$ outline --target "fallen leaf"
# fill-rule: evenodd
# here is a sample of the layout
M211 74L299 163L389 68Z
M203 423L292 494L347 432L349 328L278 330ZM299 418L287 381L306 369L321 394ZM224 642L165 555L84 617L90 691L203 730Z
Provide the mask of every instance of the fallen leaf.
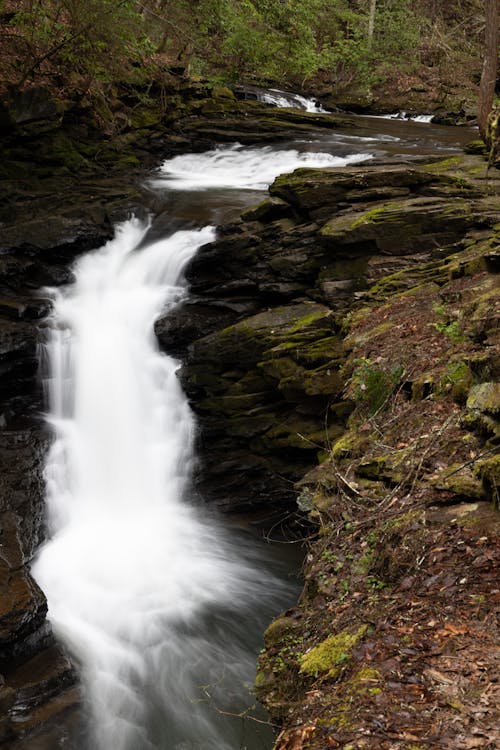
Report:
M444 626L445 630L447 630L454 635L465 634L469 631L468 630L467 628L463 626L457 627L450 623L446 623Z

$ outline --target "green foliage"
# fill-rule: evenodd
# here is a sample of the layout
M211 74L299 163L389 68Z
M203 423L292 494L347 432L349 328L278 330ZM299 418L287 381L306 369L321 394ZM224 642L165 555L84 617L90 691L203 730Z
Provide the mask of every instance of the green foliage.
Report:
M363 357L354 360L355 368L349 382L348 389L349 393L355 400L368 408L371 416L380 410L401 380L403 373L403 367L399 365L393 368L387 368L367 358Z
M427 56L438 61L441 47L448 53L453 44L460 50L460 41L451 32L443 38L450 25L450 11L444 8L437 15L424 0L377 0L373 37L369 38L369 1L362 0L85 0L17 0L14 11L0 17L2 56L0 71L5 83L17 85L49 83L63 92L103 94L111 82L142 84L153 79L160 64L183 65L190 73L221 80L253 80L263 83L270 81L296 87L312 79L331 84L338 93L353 86L366 92L385 75L408 71ZM473 13L465 7L463 13Z
M456 343L463 341L463 335L461 331L458 319L451 319L444 305L434 305L433 309L438 318L437 322L433 322L433 326L438 332L443 334L453 342Z
M421 35L419 19L414 10L414 3L407 0L385 0L385 2L378 1L372 52L372 58L380 62L390 63L395 60L408 59L408 54L417 49Z
M89 88L94 82L105 83L131 76L133 70L138 71L140 64L144 62L144 56L151 53L152 47L142 28L143 20L136 0L87 0L84 4L79 0L20 0L17 10L10 19L10 26L21 43L23 54L13 58L13 65L17 68L18 86L50 75L78 87Z
M305 80L322 72L333 78L339 88L359 78L368 84L373 80L373 62L382 58L390 65L397 61L403 49L408 53L418 40L418 23L408 0L379 0L373 45L367 42L368 3L337 0L333 3L327 0L199 0L195 3L166 0L161 3L162 13L150 16L156 21L151 30L161 49L173 57L184 59L199 72L206 73L215 66L238 79L243 75L263 80ZM158 19L162 19L166 29L171 28L171 32L157 33L161 24Z

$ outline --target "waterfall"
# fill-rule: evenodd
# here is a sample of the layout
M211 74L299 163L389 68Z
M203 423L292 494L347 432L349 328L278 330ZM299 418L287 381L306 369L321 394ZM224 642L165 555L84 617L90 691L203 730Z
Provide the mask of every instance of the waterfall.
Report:
M271 746L239 718L252 700L245 682L252 684L256 655L265 624L290 601L296 589L274 570L268 553L232 530L231 535L192 498L190 479L193 463L193 418L175 373L179 363L159 351L153 329L156 318L179 303L185 295L183 268L200 246L215 239L215 227L178 231L159 240L155 228L134 218L117 226L114 240L77 261L74 284L52 291L53 305L44 357L45 381L53 443L46 464L48 540L39 553L33 572L48 599L50 620L55 631L79 663L88 715L87 734L77 747L92 750L231 750ZM341 156L310 150L246 148L236 145L197 155L178 156L163 163L153 184L163 190L192 192L197 206L201 189L262 190L280 173L301 166L338 166L371 158L370 153Z
M78 260L75 284L53 293L54 303L46 349L48 368L46 382L54 440L46 466L47 496L50 538L38 557L33 573L48 597L50 619L57 635L66 642L81 666L84 690L89 702L91 734L85 747L112 750L235 748L240 744L231 727L218 728L217 706L238 711L247 704L241 693L244 680L252 680L256 644L247 644L248 628L259 631L283 598L284 584L270 578L265 582L244 542L229 542L223 530L187 499L192 461L193 418L176 378L177 361L158 352L152 323L162 310L176 305L183 295L182 269L199 246L214 239L214 228L177 232L169 238L147 244L148 224L134 218L117 227L115 238L102 248Z

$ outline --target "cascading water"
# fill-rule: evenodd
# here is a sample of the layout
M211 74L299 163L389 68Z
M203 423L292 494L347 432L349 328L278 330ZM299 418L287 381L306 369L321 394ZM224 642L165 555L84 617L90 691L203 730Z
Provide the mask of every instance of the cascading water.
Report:
M429 115L425 114L416 115L408 114L404 111L403 111L393 113L381 115L371 116L372 117L377 117L381 119L385 119L398 120L418 122L427 124L431 122L434 116L430 114Z
M269 147L244 147L237 144L216 149L202 154L191 154L175 157L164 162L157 179L151 182L155 185L162 185L164 180L168 180L171 189L196 191L217 188L228 188L244 190L265 190L279 174L290 172L301 167L339 167L351 163L358 163L372 158L372 154L364 153L352 154L342 157L318 150L300 152L296 149L289 148L281 150Z
M249 704L245 682L252 680L259 635L271 617L291 599L291 586L268 570L262 576L262 552L227 533L188 498L192 462L193 419L176 377L177 361L158 352L152 324L161 312L176 305L183 296L182 269L199 247L215 238L214 227L179 231L166 238L152 240L148 224L133 218L117 227L115 239L75 264L75 284L53 292L54 303L46 352L48 371L46 381L54 439L46 467L50 539L42 549L32 572L48 597L50 621L79 662L89 713L87 736L79 741L78 748L109 750L232 750L262 746L242 734L241 720L233 718ZM200 175L212 173L202 186L262 185L288 166L348 163L326 154L279 155L273 160L267 150L242 151L236 147L195 157L179 157L164 164L162 174L171 189L199 186ZM253 168L242 173L243 162Z
M222 739L210 721L216 714L200 687L224 695L222 706L228 711L228 695L252 675L252 653L244 639L257 606L277 609L285 587L276 580L274 593L260 585L249 552L231 545L217 526L184 501L192 460L193 419L176 377L177 362L157 351L152 324L163 308L175 304L183 293L179 281L183 266L200 245L213 239L215 230L180 231L168 239L147 245L147 226L133 219L118 227L114 240L76 264L76 284L56 294L47 351L50 364L49 397L55 439L46 467L51 540L42 550L33 573L48 596L52 625L81 663L95 731L88 746L105 750L139 750L143 748L237 748L237 739L228 744L226 727ZM220 638L236 629L235 610L245 623L239 638ZM245 696L234 696L234 709L241 710Z
M284 92L278 89L270 89L260 94L260 101L271 104L280 108L295 108L304 110L311 113L328 113L328 110L319 105L316 99L304 97L295 93Z

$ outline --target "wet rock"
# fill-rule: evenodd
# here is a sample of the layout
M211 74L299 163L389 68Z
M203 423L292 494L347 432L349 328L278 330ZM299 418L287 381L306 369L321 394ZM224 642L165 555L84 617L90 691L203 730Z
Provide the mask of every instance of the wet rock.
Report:
M458 194L466 194L471 191L463 182L450 176L433 173L423 168L418 168L395 166L369 166L362 168L358 167L346 167L341 170L335 168L316 170L306 168L297 170L291 175L280 175L270 188L270 194L288 202L301 212L318 221L326 220L338 210L362 202L396 200L412 195L426 195L430 192L435 195L452 192Z
M2 577L0 600L0 662L4 662L11 658L14 651L17 656L24 655L22 643L28 636L38 631L44 621L47 610L46 600L43 594L32 578L23 569L11 570L8 563L3 560L0 563L0 570Z
M232 495L232 509L258 503L282 502L288 498L290 477L296 478L316 453L319 444L325 441L325 427L335 430L325 412L327 401L342 388L337 369L341 360L339 339L334 335L335 319L332 311L322 305L309 301L259 313L195 341L190 347L180 377L201 420L201 453L206 456L199 485L212 496L218 486L218 503L227 504L225 497ZM231 440L231 462L223 455L228 448ZM323 416L323 423L316 417L320 412Z
M238 299L233 306L229 300L221 300L219 304L205 300L197 301L191 297L187 302L168 315L157 320L155 324L155 333L162 348L169 353L176 354L183 352L188 344L199 338L200 330L207 334L231 324L242 314L253 311L254 305L244 307Z
M59 124L62 113L60 105L56 104L47 88L41 87L33 87L17 91L12 88L7 98L2 103L7 114L3 119L4 122L8 122L11 128L15 126L27 126L34 123L44 122L46 130L53 123Z
M191 106L189 116L180 118L173 127L183 134L193 138L209 147L222 142L237 142L247 144L283 141L295 136L318 133L322 130L349 126L355 128L356 124L352 119L345 115L313 113L291 109L279 109L254 100L237 101L228 97L199 102Z

